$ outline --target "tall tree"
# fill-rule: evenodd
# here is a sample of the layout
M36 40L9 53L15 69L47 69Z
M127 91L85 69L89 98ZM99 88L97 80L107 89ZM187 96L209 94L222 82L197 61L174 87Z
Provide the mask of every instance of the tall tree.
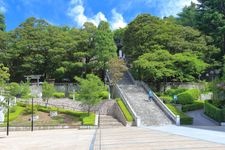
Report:
M197 28L197 22L198 24L197 15L198 17L197 5L194 3L192 1L190 6L185 6L182 11L182 12L178 14L177 22L182 25L187 26L188 26L192 27Z
M111 32L110 27L108 23L103 21L101 21L98 27L98 29L95 38L95 50L96 54L95 54L99 65L99 69L105 70L107 66L107 64L106 64L109 60L111 58L116 56L116 46L114 42L112 30Z

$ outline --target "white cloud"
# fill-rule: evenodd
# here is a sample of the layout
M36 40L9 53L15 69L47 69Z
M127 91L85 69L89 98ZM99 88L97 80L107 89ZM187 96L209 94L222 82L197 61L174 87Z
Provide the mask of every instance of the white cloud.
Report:
M5 13L7 10L5 6L5 4L3 0L0 0L0 11L1 13Z
M167 1L163 0L149 0L145 2L149 7L153 8L157 8L159 12L158 12L161 17L168 16L172 15L175 16L182 11L182 9L186 6L188 6L192 3L190 2L198 3L198 1L196 0L165 0Z
M86 22L91 22L95 25L98 26L99 22L102 21L107 21L106 17L105 16L102 12L98 12L98 13L91 17L87 17L85 14L85 10L84 5L82 0L71 0L70 3L70 7L68 11L68 15L72 18L77 25L79 27L80 27Z
M114 9L111 11L112 15L112 20L109 22L111 22L111 26L113 30L116 29L122 28L126 27L127 24L124 19L123 16Z

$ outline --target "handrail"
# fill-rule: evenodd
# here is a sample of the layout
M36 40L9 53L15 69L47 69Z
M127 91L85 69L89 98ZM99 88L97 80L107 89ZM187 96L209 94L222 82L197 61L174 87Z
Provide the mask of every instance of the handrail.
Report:
M157 95L153 92L154 99L156 103L157 103L160 108L161 106L161 109L165 112L167 116L171 118L173 122L177 125L180 125L180 117L179 115L175 115L163 102ZM141 85L146 91L147 93L150 89L147 84L142 81L139 81L139 82Z
M141 124L141 118L136 114L128 101L129 98L128 98L126 94L122 92L121 88L116 84L116 88L120 96L127 106L127 107L131 113L135 121L137 127L139 127Z

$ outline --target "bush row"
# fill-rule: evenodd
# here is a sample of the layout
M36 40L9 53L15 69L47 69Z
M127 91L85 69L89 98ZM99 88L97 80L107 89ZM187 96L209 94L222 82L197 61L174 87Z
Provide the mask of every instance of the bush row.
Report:
M14 106L15 111L11 112L9 116L9 121L13 121L14 120L21 114L22 114L23 110L24 112L24 107L16 106ZM7 112L5 115L5 118L7 118ZM6 119L3 121L5 122L8 120Z
M205 106L204 113L211 118L218 122L222 122L225 121L225 115L224 117L225 113L225 109L223 110L224 109L220 109L213 105L208 102L205 102Z
M116 98L116 101L119 106L125 117L128 122L132 122L133 120L133 118L131 114L128 110L124 103L123 102L119 97L117 100Z
M175 95L177 95L181 93L186 91L188 89L182 88L173 88L168 90L167 90L165 94L170 96L173 97Z
M56 98L64 98L65 97L65 93L61 92L57 92L53 93L53 96Z
M174 105L170 104L166 104L166 105L175 115L179 115L180 117L180 124L183 125L189 125L193 123L193 118L188 116L184 113L177 109Z
M194 101L192 104L182 105L182 111L185 112L195 110L202 109L204 106L204 102L200 101Z

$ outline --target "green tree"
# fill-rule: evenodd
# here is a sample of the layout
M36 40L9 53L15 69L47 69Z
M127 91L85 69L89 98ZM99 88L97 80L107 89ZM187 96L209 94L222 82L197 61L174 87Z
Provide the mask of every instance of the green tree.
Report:
M190 6L185 6L182 11L182 12L178 14L177 22L182 25L187 26L193 27L196 28L197 26L198 21L197 19L198 15L197 6L196 4L192 2Z
M0 64L0 87L4 85L6 82L7 81L9 80L10 74L8 73L9 69L2 64Z
M107 67L107 64L106 64L109 60L111 58L116 56L116 46L114 42L113 35L113 33L111 32L109 24L107 22L101 21L98 27L98 29L95 38L95 57L96 57L99 69L101 69L104 77L104 72Z
M5 17L3 13L1 11L0 14L0 29L1 31L5 31L6 27L5 21Z
M88 115L90 112L91 107L97 104L102 100L101 97L101 93L102 91L106 91L106 88L103 83L100 79L100 78L96 76L93 74L87 74L86 79L81 78L77 77L74 78L79 82L79 86L80 88L78 92L78 100L79 100L84 104L88 106Z
M52 84L50 84L46 82L44 82L42 86L42 98L44 102L45 100L46 104L46 108L48 105L48 101L52 96L53 98L53 95L55 91L54 85Z

